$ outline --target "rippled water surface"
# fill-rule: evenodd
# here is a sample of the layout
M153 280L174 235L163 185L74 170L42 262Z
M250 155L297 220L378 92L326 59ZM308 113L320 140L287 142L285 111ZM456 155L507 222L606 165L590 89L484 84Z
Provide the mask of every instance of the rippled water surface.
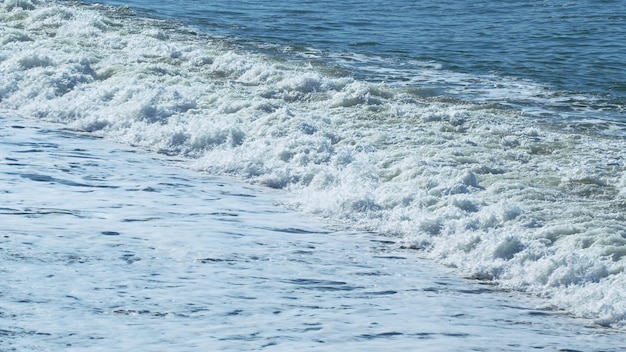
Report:
M384 23L380 1L304 2L299 9L292 1L267 2L131 2L131 8L70 1L0 1L0 264L0 349L33 350L86 349L173 350L222 349L375 349L392 348L522 350L530 349L621 350L626 322L626 151L621 92L610 82L614 66L606 55L621 61L620 2L518 2L504 5L495 2L395 3L384 7L397 21ZM498 55L508 49L530 55L527 68L507 73L519 57ZM547 34L534 43L519 33ZM465 30L467 42L452 37ZM563 60L562 49L577 60ZM587 70L593 60L606 64ZM522 25L504 31L503 23ZM539 28L526 28L531 17ZM407 11L390 11L403 3ZM484 27L498 29L485 36Z
M3 200L0 210L0 256L2 280L0 284L0 351L51 351L140 350L144 351L255 350L419 350L446 351L489 350L527 351L532 348L551 350L619 351L626 347L626 337L542 306L540 301L496 290L492 286L459 279L417 257L417 252L400 249L392 240L368 233L338 231L303 215L275 207L278 192L242 185L231 179L212 177L177 167L177 161L119 146L90 136L23 120L4 118L0 120L0 192Z
M626 60L626 6L623 1L568 1L562 0L501 2L489 0L471 1L383 1L379 0L303 1L284 0L278 1L162 1L157 3L142 0L120 1L98 1L129 6L143 14L171 18L198 26L211 33L227 36L254 45L278 45L304 52L312 50L339 53L351 57L356 53L370 58L366 64L351 66L361 77L378 78L390 82L410 82L420 74L421 68L414 60L437 65L451 72L479 75L493 74L531 80L557 91L614 96L608 100L623 103L626 96L626 75L622 68ZM452 85L472 86L478 82L467 79L458 82L430 82L449 93ZM376 66L386 74L373 75L361 66ZM471 90L462 92L461 96L475 96ZM374 63L373 57L385 58Z

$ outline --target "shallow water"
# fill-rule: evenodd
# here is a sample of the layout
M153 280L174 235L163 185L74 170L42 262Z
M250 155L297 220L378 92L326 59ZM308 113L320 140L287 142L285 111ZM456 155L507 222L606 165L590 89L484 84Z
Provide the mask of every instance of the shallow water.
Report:
M458 276L487 280L504 290L515 290L542 297L545 306L556 307L604 326L626 326L626 230L624 226L626 203L625 125L620 122L621 107L605 100L596 104L593 94L566 92L565 97L539 83L496 75L486 76L444 69L434 63L412 72L409 86L377 83L376 75L394 69L405 70L405 63L355 52L340 54L308 50L300 60L270 44L265 51L174 21L142 17L125 7L119 8L64 1L4 1L0 7L0 114L61 123L66 127L137 147L179 157L182 164L215 175L233 176L245 182L284 190L274 196L276 204L314 214L355 231L367 231L384 235L455 271ZM460 94L468 100L459 100L457 94L427 95L430 81L442 82L446 89L486 89L484 93L506 98L513 90L528 102L526 108L517 108L513 98L494 105ZM103 191L112 185L97 186L99 178L74 179L33 169L18 179ZM27 151L40 148L22 140ZM563 104L556 114L552 102ZM53 206L53 213L68 209ZM127 157L123 152L108 157ZM351 64L359 70L342 69ZM104 229L109 235L120 231Z
M619 351L626 348L626 337L621 333L592 325L590 321L570 318L564 313L544 307L542 301L473 281L465 281L419 257L416 251L402 249L390 239L369 233L338 230L302 214L288 211L274 204L284 196L278 191L248 186L228 178L214 177L180 168L178 160L140 151L44 123L6 117L0 119L0 275L0 351L80 351L319 350L345 350L516 351L541 350Z

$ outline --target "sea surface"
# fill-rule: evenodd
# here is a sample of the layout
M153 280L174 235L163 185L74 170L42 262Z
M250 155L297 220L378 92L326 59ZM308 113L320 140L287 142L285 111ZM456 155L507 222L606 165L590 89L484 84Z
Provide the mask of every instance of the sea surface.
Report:
M160 1L157 5L150 1L100 1L100 3L129 6L141 15L168 18L191 25L215 36L219 36L248 49L348 71L348 75L367 81L414 88L414 95L456 97L473 101L493 102L516 107L528 112L540 112L562 118L593 116L624 121L626 97L626 72L623 68L626 57L626 4L622 1L572 1L562 0L497 2L492 0L467 1L384 1L380 0L314 1Z
M619 1L318 1L80 1L5 0L0 3L0 307L0 350L155 350L258 349L281 350L391 349L468 350L623 350L626 346L626 139L626 3Z
M217 177L179 167L183 161L105 141L94 136L27 119L0 118L0 155L5 156L0 169L2 204L0 208L0 298L0 351L317 351L410 350L447 351L623 351L626 339L622 331L599 326L588 319L576 319L536 298L501 290L489 282L467 281L409 249L399 249L394 239L379 234L334 228L300 212L290 211L276 205L284 196L281 191L245 184L228 177Z

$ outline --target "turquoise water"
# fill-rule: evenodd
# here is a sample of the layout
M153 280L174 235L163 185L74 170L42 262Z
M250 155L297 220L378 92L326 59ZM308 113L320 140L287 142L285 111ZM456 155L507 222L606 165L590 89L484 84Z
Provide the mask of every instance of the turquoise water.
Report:
M151 1L105 1L109 4L125 4L144 14L183 21L210 33L225 36L236 42L268 49L269 44L276 53L302 54L315 50L317 60L329 65L337 64L337 56L348 58L356 54L365 55L354 65L344 62L353 74L361 78L422 87L425 83L417 77L423 65L434 65L444 71L439 79L427 84L439 95L451 95L480 100L486 99L526 106L535 104L566 112L579 109L584 105L589 115L623 120L626 88L626 4L622 1L568 1L564 0L542 1L408 1L355 0L333 1L161 1L156 4ZM528 80L549 90L530 97L511 90L503 96L485 98L487 86L509 85L504 78ZM450 79L455 73L470 74L483 78Z

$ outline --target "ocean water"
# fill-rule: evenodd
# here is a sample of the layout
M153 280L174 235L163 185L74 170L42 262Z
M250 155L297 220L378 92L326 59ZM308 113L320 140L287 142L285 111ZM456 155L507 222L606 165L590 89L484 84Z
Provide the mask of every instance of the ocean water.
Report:
M623 120L626 94L626 74L623 69L626 53L626 36L626 5L621 1L522 1L499 3L488 0L469 3L461 1L393 1L356 0L342 1L276 1L271 3L258 1L162 1L156 5L151 1L106 1L113 5L128 5L143 15L165 17L192 25L246 47L321 65L348 70L350 75L363 80L415 88L415 94L453 97L512 105L530 113L538 109L544 113L566 118L595 116Z
M528 325L551 335L540 321L558 311L570 320L560 341L541 346L587 350L592 346L581 340L574 346L560 344L577 331L606 342L599 351L623 345L620 333L626 325L625 137L626 63L626 5L620 1L521 1L506 4L490 1L461 2L301 1L160 1L97 2L5 0L0 5L0 117L57 124L59 130L86 132L90 135L67 133L56 145L79 143L76 150L111 142L177 159L175 169L218 177L228 176L272 194L270 202L281 206L265 213L265 205L251 203L249 212L257 214L248 224L267 221L272 234L307 237L287 245L297 247L316 241L372 258L371 239L385 238L385 251L400 251L422 259L451 275L490 285L478 295L487 301L506 291L525 296L542 309ZM93 218L103 247L124 232L104 226L116 215L107 206L103 216L85 215L78 209L47 205L48 195L30 206L25 199L4 206L5 262L34 245L12 238L67 227L70 235L80 239L81 227L53 217ZM176 171L124 167L126 154L108 153L123 165L98 169L95 179L70 180L39 170L2 173L34 185L59 184L70 187L109 179L141 181L115 171L116 167L168 177ZM179 196L169 195L151 215L147 203L133 231L171 227ZM328 229L280 231L281 210L314 217L331 227L360 236L328 236ZM156 319L174 312L193 315L191 310L114 303L91 311ZM303 282L287 274L281 284L344 289L347 262L333 263L340 266L334 276ZM233 265L253 266L253 251L240 256L227 252L217 257L185 253L197 264L220 263L221 270ZM382 336L404 346L424 336L395 329L363 331L362 336ZM40 329L23 322L1 332L6 336L39 336ZM395 266L403 278L426 273L420 261ZM46 298L52 318L68 303ZM21 163L14 150L7 149L3 167ZM203 214L202 198L191 197L192 214ZM18 307L0 308L1 317L20 316ZM216 209L218 229L232 212ZM499 319L504 336L515 312ZM240 330L239 341L255 341L253 331ZM194 177L189 193L200 192L206 185ZM32 218L38 219L36 231L19 230ZM57 242L39 251L55 258ZM435 336L466 336L448 328ZM237 209L245 208L250 197L236 198ZM115 184L98 189L118 197ZM137 265L132 253L114 255ZM35 164L42 168L58 167L53 154L48 164ZM509 347L523 349L531 345L512 340ZM159 250L177 245L164 238ZM68 294L63 300L83 300L81 295ZM217 183L242 188L231 179ZM343 250L328 250L322 254L332 257ZM463 315L481 317L479 308ZM33 153L44 147L22 145ZM264 226L250 225L250 236ZM153 216L165 224L151 225ZM98 206L81 200L86 209ZM7 185L4 195L16 193ZM188 224L197 230L198 218ZM374 267L389 262L373 260ZM142 261L160 267L163 262Z
M157 351L332 350L527 351L533 349L553 351L622 351L626 345L624 332L600 327L585 319L575 319L537 299L514 292L504 292L488 282L467 281L425 259L412 249L398 249L395 240L379 234L336 229L300 212L286 210L276 204L284 196L281 191L251 186L227 177L217 177L180 168L181 159L156 155L42 122L18 118L0 118L0 154L5 156L0 166L1 187L0 228L0 351Z

